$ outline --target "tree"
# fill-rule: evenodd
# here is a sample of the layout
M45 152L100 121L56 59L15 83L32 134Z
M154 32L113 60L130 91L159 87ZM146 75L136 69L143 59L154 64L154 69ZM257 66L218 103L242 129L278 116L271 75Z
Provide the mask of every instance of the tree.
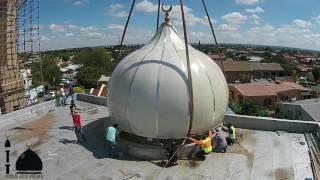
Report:
M77 64L81 64L82 66L77 74L77 78L78 82L86 88L89 88L96 87L98 78L103 74L109 76L110 76L115 66L115 62L111 61L112 57L111 54L106 52L105 49L101 48L96 48L92 49L84 49L79 52L74 58L74 62Z
M237 114L243 115L256 116L260 116L264 117L268 116L268 112L262 107L252 102L245 102L241 104L232 103L230 104L230 108Z
M320 68L314 68L312 72L313 75L315 80L317 81L320 80Z
M57 66L55 61L54 58L49 57L45 57L41 59L43 78L44 82L48 84L53 86L57 85L62 77L62 73L60 71L59 67ZM42 84L40 62L33 62L32 65L32 76L33 84L36 86Z

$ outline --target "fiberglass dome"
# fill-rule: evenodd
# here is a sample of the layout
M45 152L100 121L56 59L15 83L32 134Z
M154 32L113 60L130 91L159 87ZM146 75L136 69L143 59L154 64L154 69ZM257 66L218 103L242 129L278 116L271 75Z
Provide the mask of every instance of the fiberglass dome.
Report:
M170 139L173 138L181 138L187 136L189 125L189 118L188 107L189 97L188 74L184 40L170 23L164 22L151 40L144 46L125 57L117 66L112 74L109 84L108 105L111 115L112 121L118 123L120 129L129 133L144 137ZM189 53L191 68L194 105L194 115L191 133L195 134L206 131L215 127L222 122L228 102L228 91L226 81L222 72L218 66L211 58L199 51L193 48L189 44Z

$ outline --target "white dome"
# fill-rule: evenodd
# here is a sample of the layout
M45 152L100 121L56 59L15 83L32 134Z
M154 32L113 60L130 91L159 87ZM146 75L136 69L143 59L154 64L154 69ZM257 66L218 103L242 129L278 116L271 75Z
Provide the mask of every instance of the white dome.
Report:
M189 100L188 89L188 75L186 58L184 40L170 24L163 23L153 38L144 46L125 57L117 66L112 74L109 86L108 104L111 115L112 121L119 124L120 129L129 133L145 137L158 138L181 138L187 136L189 125L188 100ZM222 122L228 102L228 91L226 81L222 72L215 62L209 57L201 52L189 46L189 52L193 85L194 107L194 116L191 134L195 134L206 131Z

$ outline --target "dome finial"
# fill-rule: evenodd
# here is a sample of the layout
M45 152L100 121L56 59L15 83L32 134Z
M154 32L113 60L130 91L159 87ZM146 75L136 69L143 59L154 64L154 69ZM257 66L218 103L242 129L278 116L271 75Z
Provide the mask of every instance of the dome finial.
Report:
M170 13L172 9L172 5L169 5L171 6L167 9L164 8L164 4L162 4L161 8L164 13L165 11L165 22L168 23L170 19L169 18L169 11Z

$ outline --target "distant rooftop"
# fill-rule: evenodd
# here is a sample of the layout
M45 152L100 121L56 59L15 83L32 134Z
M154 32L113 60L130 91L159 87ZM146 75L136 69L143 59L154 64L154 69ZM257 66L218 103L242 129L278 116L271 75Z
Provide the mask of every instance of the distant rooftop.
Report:
M250 66L253 71L285 71L280 64L274 63L250 63Z
M274 83L259 81L261 82L243 83L239 83L229 84L229 86L232 86L239 90L240 93L247 96L276 96L278 92L279 93L293 90L304 91L310 91L310 89L308 89L298 84L292 82L288 82Z

